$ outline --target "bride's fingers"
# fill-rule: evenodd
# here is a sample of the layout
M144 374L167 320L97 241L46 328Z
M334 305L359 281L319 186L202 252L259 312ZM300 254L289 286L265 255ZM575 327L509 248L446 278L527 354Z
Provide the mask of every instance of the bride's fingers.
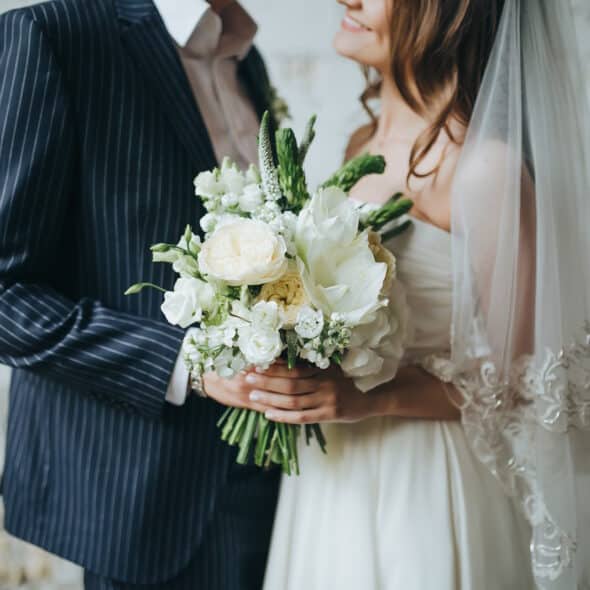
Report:
M274 409L291 410L298 410L296 411L315 409L322 405L324 398L323 393L314 393L299 395L285 395L264 391L252 391L250 394L250 401L253 403L264 405L266 410L273 411Z
M298 395L315 392L320 388L320 382L315 379L291 379L279 377L272 377L265 375L250 373L245 378L246 383L253 389L289 395Z
M265 413L266 418L272 421L289 424L294 424L298 425L303 424L315 424L329 421L330 419L329 413L325 409L319 408L309 410L299 411L280 410L278 409L267 410Z

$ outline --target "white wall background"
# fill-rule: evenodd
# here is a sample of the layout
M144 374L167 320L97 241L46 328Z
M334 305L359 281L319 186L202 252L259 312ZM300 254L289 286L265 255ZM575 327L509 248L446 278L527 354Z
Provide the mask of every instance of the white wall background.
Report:
M311 113L318 113L318 138L309 159L309 171L312 182L318 182L341 161L343 149L348 135L363 118L356 99L362 90L362 78L357 67L337 57L331 47L331 41L343 11L333 0L244 0L243 4L253 14L260 26L258 45L266 56L273 80L282 95L290 104L296 131L300 132ZM26 549L26 561L30 569L47 568L46 573L53 583L30 584L26 587L62 590L79 588L78 574L61 563L41 561L36 553L30 555ZM575 7L582 40L588 79L590 84L590 0L572 0ZM8 555L8 547L0 532L0 590L10 590L18 586L16 580L3 579L3 566L22 558L22 548L19 544L19 558L12 543L13 558ZM0 470L3 456L3 425L7 400L8 371L0 366ZM0 12L17 7L35 3L35 0L0 0ZM569 0L554 0L561 3Z

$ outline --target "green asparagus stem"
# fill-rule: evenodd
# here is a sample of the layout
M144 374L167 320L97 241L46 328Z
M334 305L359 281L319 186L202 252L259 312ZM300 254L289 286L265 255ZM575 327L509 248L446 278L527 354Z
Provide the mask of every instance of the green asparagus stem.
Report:
M386 165L385 160L382 156L377 156L364 154L350 160L345 164L327 181L321 186L324 188L335 186L341 189L345 192L349 192L357 183L362 177L372 174L382 174L385 170Z
M299 212L310 197L308 192L306 178L303 168L299 162L299 151L294 133L292 129L285 128L277 131L276 136L276 143L278 163L278 174L280 187L290 209L295 212Z
M412 224L412 220L407 220L395 228L383 233L381 236L383 243L384 243L405 232Z
M403 196L399 193L395 195L386 203L381 207L370 214L363 224L363 229L369 228L375 231L379 231L386 225L392 221L401 217L409 212L413 206L413 200L401 197Z
M313 115L310 119L306 127L305 131L299 150L299 164L303 165L310 147L314 140L316 135L315 130L315 124L317 119L317 115Z

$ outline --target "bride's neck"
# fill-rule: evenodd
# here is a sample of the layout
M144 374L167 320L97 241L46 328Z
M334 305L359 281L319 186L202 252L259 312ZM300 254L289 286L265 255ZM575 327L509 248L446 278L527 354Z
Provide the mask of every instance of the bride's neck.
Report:
M413 143L423 131L427 129L430 123L410 108L403 98L393 79L389 76L383 78L380 95L380 113L376 132L373 139L378 144L386 144L393 140Z

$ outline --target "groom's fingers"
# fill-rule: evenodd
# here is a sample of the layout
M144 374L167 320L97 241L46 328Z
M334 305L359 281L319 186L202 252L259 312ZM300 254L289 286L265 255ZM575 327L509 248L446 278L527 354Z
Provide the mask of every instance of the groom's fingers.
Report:
M295 396L314 392L318 390L321 384L319 380L311 378L309 379L291 379L279 377L273 377L265 375L250 373L245 378L246 383L253 389Z

